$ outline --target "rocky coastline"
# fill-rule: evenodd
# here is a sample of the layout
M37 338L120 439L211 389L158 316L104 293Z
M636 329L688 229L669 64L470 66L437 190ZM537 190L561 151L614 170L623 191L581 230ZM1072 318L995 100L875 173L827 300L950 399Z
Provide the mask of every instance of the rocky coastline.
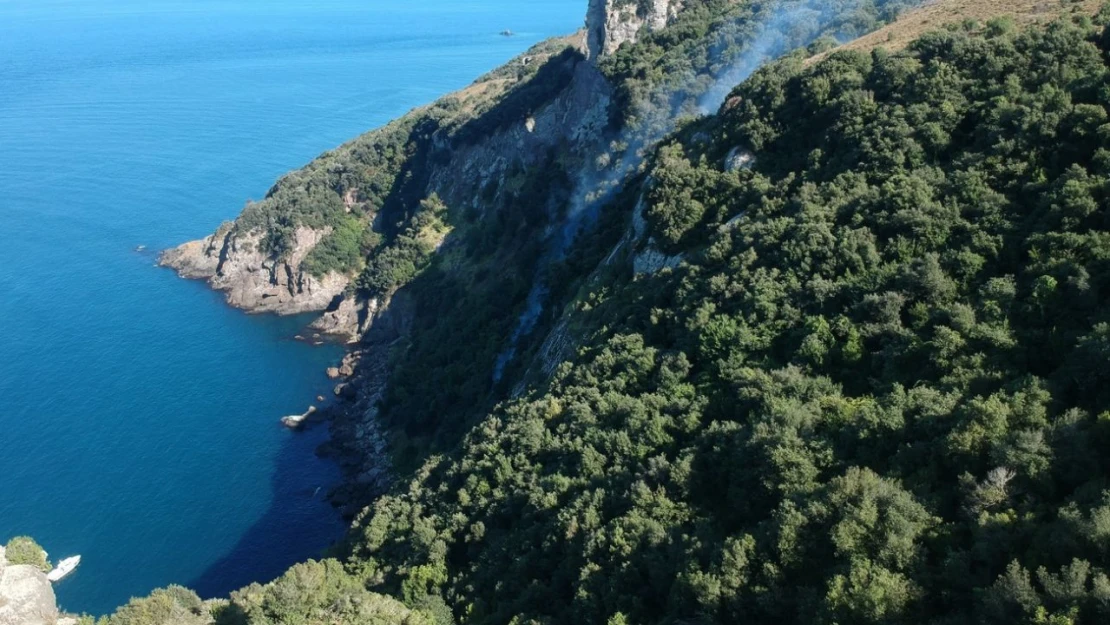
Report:
M329 227L296 226L287 238L286 252L277 257L264 251L269 232L248 217L250 206L238 220L224 223L211 235L162 252L158 263L185 278L204 280L214 289L223 292L229 305L251 313L294 314L312 312L319 314L308 330L345 342L348 351L341 363L328 369L327 375L335 381L334 400L322 402L316 410L284 418L286 426L300 428L327 421L331 439L318 449L318 455L333 459L342 469L345 479L330 492L330 499L347 518L355 515L387 489L391 474L388 436L376 416L389 376L390 354L410 330L414 304L402 288L369 299L353 293L353 277L332 271L318 277L305 269L304 260L331 232ZM519 123L502 125L476 138L456 139L448 131L431 133L420 158L434 164L422 171L420 183L423 195L436 194L447 206L470 211L493 211L509 200L487 194L490 188L503 188L515 168L543 165L540 158L558 146L566 146L584 162L608 151L602 133L608 121L612 89L595 64L599 58L613 53L622 44L635 41L639 33L662 28L674 19L681 7L679 0L653 0L649 12L637 12L636 5L616 0L591 0L584 30L571 37L536 47L464 90L445 98L479 110L498 102L513 84L496 75L503 70L540 65L545 58L554 59L569 46L589 62L567 61L568 83L536 109L527 111ZM344 187L342 181L326 199L350 214L353 207L364 207L372 218L376 213L361 190ZM379 141L389 127L366 136ZM436 245L436 253L449 253L451 245ZM419 108L397 124L422 114ZM357 141L338 150L353 149ZM319 160L327 163L330 153Z
M12 564L6 559L4 546L0 545L0 625L76 625L77 619L59 611L52 585L43 571L31 564Z
M350 277L332 271L319 277L302 268L303 259L330 233L329 229L314 229L302 226L294 229L291 250L277 259L263 250L264 230L250 230L243 232L232 223L224 223L214 233L202 239L188 242L163 252L159 257L159 265L175 270L182 278L206 280L213 289L223 292L229 304L248 312L287 315L325 310L340 298L350 282Z

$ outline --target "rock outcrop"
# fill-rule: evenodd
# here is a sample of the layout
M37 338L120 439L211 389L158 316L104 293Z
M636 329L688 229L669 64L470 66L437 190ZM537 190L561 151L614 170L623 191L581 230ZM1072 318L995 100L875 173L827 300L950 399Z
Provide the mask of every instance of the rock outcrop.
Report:
M318 277L304 270L301 264L311 251L330 233L329 229L318 230L302 226L296 228L293 234L291 249L279 259L265 252L262 244L264 233L260 229L243 233L231 223L225 223L214 234L197 241L192 241L166 251L159 257L159 264L174 269L181 277L207 280L213 288L224 292L229 304L249 312L287 314L325 310L342 293L350 281L350 277L334 272Z
M349 294L343 294L335 299L310 326L314 330L334 336L343 338L352 343L356 342L366 333L377 314L389 301L382 298L376 297L367 299Z
M9 565L4 556L4 548L0 545L0 625L57 625L59 614L53 589L43 572L33 566L27 565Z
M427 186L454 209L479 209L498 204L483 194L483 190L492 186L502 188L513 167L528 168L540 166L557 146L572 146L578 157L585 159L593 157L604 147L599 142L608 120L612 89L599 70L590 63L578 62L571 70L573 76L567 87L519 123L505 127L484 137L480 141L458 145L444 140L437 147L443 157L442 164L430 172Z
M671 23L683 6L681 0L590 0L586 21L589 56L594 59L614 53L623 43L636 41L641 32L661 29Z

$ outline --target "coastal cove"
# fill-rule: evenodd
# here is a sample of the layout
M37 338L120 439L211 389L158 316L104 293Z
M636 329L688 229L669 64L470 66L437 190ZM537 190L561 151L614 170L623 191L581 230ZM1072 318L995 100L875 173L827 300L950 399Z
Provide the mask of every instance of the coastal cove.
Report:
M292 340L314 316L249 316L224 304L223 295L154 265L157 251L203 236L238 214L247 198L260 198L277 178L326 150L473 80L544 38L580 28L585 1L569 0L400 3L391 0L261 1L14 0L0 4L0 367L0 525L0 543L15 534L31 534L57 559L80 552L81 568L56 586L59 604L68 611L101 614L156 587L183 583L207 598L277 576L291 564L317 555L344 532L344 524L323 496L340 472L312 452L327 436L326 427L295 433L280 426L279 417L302 412L335 384L323 373L343 356L340 346Z

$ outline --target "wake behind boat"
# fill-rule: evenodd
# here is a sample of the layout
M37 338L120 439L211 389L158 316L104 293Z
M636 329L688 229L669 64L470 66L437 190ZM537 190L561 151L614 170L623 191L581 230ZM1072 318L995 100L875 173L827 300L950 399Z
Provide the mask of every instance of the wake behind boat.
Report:
M81 556L77 555L61 560L55 568L46 575L47 579L51 582L57 582L68 575L77 568L81 560Z

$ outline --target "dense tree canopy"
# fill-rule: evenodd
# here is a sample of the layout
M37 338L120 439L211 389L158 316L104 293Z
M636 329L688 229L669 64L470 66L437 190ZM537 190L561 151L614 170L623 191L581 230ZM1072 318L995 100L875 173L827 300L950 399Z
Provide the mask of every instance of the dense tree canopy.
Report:
M1110 222L1106 181L1110 168L1110 80L1101 30L1080 19L1018 33L1001 23L930 33L902 53L838 53L810 67L799 56L767 67L732 93L720 115L691 122L653 159L644 183L646 238L629 255L655 245L684 259L677 268L633 277L617 262L589 280L572 317L589 345L546 386L499 407L467 434L458 451L431 459L407 488L382 500L363 516L348 566L372 585L411 601L444 600L464 622L1075 623L1110 619L1110 553L1105 546L1110 508L1106 446L1110 441ZM728 170L724 164L734 148L755 154L755 167ZM627 216L638 198L626 197L608 209Z

